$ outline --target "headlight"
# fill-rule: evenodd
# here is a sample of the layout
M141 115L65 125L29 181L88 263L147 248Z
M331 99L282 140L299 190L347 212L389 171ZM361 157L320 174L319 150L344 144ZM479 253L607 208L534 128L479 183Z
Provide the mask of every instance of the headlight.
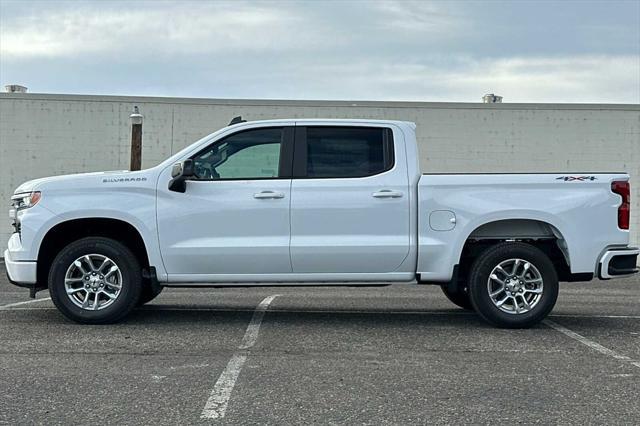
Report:
M14 194L11 198L12 203L11 204L13 209L17 211L35 206L41 198L41 192L37 191L32 192Z
M11 207L9 211L9 216L13 221L14 232L21 233L21 224L17 213L21 210L27 209L37 204L41 198L41 193L38 191L34 191L32 192L28 192L16 194L11 197Z

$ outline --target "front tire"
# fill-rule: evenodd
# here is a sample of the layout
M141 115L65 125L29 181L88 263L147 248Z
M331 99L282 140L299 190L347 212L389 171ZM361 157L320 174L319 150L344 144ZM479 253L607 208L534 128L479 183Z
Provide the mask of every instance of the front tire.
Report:
M49 291L53 302L63 315L76 322L86 324L104 324L117 322L131 312L140 299L142 284L141 268L136 257L126 246L112 239L100 237L88 237L76 241L63 248L53 261L48 277Z
M488 249L475 260L469 273L469 292L470 300L476 312L486 321L499 327L508 328L528 328L540 322L551 312L557 300L559 286L557 274L554 265L546 254L537 248L529 244L515 242L497 244Z

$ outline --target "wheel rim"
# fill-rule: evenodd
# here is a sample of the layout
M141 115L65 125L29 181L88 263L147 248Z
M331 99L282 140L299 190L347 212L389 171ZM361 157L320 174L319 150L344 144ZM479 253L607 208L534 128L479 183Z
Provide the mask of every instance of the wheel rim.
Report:
M502 311L511 314L521 314L531 311L540 301L543 294L543 287L544 283L540 271L531 263L522 259L508 259L497 265L492 271L487 282L487 288L490 298L496 307Z
M112 259L100 254L87 254L76 259L68 268L65 275L65 288L67 296L77 306L85 310L98 310L105 309L116 301L121 292L123 283L122 274L119 267Z

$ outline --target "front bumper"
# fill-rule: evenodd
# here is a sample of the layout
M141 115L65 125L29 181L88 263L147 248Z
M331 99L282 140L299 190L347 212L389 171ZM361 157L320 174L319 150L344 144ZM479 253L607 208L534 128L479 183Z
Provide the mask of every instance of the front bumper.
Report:
M6 272L10 282L23 287L29 287L34 284L35 286L37 274L37 261L16 261L12 260L10 250L4 250L4 259L6 270Z
M640 253L640 248L623 248L619 249L608 249L602 256L599 263L599 277L602 279L618 278L632 275L638 272L639 270L637 266L637 258Z

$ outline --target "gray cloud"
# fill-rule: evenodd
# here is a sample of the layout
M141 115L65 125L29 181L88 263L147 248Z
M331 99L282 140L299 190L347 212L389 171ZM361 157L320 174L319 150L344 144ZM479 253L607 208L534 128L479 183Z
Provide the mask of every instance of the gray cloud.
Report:
M22 83L39 92L85 93L215 97L478 101L482 94L493 90L512 102L640 102L640 2L493 2L387 1L159 2L141 1L31 2L0 1L0 76L3 83Z

